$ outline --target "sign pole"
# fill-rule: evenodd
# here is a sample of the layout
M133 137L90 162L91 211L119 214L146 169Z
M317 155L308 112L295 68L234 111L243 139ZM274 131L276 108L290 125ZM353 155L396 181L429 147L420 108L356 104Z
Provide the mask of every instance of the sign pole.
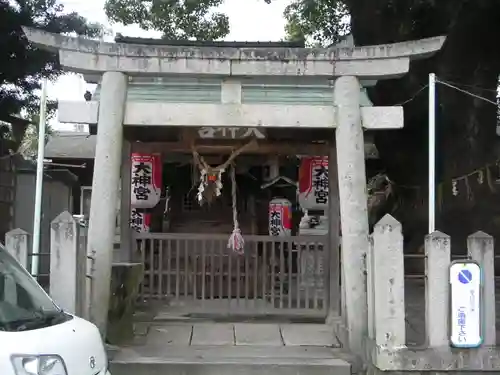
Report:
M435 88L436 78L434 73L430 73L429 76L429 122L429 129L428 140L429 144L428 157L429 168L428 181L429 196L428 205L428 213L429 217L428 222L428 234L435 232L435 209L436 205L435 190L435 156L436 150L435 127L435 118L436 114L435 101L436 100L435 93Z
M41 90L41 96L39 122L37 164L35 200L34 215L32 253L31 272L33 276L38 276L39 266L39 258L41 226L43 180L44 164L44 152L45 144L46 124L47 80L45 77L42 81Z

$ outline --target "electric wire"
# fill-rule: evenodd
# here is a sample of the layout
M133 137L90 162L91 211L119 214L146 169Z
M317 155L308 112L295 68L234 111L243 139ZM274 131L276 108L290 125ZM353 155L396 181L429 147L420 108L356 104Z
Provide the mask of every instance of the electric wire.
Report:
M483 101L487 102L496 106L499 106L499 103L479 95L473 93L455 86L447 82L436 79L436 83L438 83L456 90L470 96Z

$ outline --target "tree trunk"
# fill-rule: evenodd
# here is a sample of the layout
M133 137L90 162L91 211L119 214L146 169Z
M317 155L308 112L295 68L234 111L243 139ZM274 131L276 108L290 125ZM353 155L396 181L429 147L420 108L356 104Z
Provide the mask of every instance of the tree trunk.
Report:
M413 251L421 247L427 228L427 212L428 90L424 89L430 72L435 72L438 79L455 85L471 94L464 93L441 84L437 86L437 181L440 185L438 197L441 208L438 213L437 224L438 229L452 236L452 253L464 252L466 236L478 230L482 230L494 236L500 235L500 194L495 194L487 182L486 170L483 169L483 184L479 173L458 181L458 196L452 195L452 179L472 172L499 159L498 138L496 134L497 106L472 95L479 95L495 103L500 67L500 22L500 1L441 0L432 7L423 1L399 1L347 0L351 13L352 30L356 45L388 43L447 34L447 40L442 50L433 58L412 62L409 74L400 79L380 82L369 94L375 105L395 105L408 101L404 106L405 114L405 128L400 131L387 131L376 133L376 143L389 176L396 184L407 186L395 189L402 194L404 203L394 215L404 223L407 251ZM497 178L499 167L490 169L493 181Z

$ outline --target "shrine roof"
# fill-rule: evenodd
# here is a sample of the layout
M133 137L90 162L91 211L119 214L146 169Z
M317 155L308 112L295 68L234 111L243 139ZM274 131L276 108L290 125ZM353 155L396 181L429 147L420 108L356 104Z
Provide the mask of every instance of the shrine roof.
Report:
M77 159L94 159L96 143L96 136L78 132L61 132L60 134L56 133L50 136L45 148L45 157L50 159L51 158Z
M72 186L78 181L78 177L67 168L53 168L49 169L44 169L44 178L49 180L61 182L68 186ZM16 171L21 174L36 174L36 163L30 160L25 159L20 155L16 155L12 158L15 164Z
M17 115L1 114L0 115L0 121L2 121L8 123L12 125L21 125L28 126L32 122L28 120L21 117Z
M96 144L97 136L79 132L60 132L50 136L45 148L45 157L49 159L94 159L95 155ZM374 143L373 133L369 132L365 132L365 154L367 159L378 159L378 151Z

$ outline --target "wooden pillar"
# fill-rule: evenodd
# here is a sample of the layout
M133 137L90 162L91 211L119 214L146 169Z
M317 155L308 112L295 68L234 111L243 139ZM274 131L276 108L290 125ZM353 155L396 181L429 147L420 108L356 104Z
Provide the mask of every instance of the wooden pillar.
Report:
M251 194L248 199L249 199L248 206L249 204L249 214L250 222L251 234L253 235L257 235L258 233L257 221L256 206L256 202L255 195Z

